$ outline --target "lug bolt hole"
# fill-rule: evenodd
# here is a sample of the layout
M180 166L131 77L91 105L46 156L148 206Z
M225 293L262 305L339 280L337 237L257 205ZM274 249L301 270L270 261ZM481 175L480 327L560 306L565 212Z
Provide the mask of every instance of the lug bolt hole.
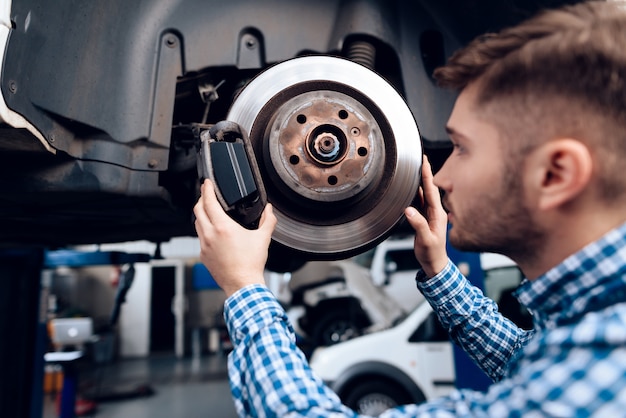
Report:
M292 155L291 157L290 155L289 162L293 165L297 165L299 163L300 159L297 155Z
M348 112L345 110L340 110L338 113L338 115L340 119L344 119L348 118Z
M336 185L338 181L337 177L333 175L328 177L328 183L331 185Z
M368 152L367 148L363 147L359 147L357 151L358 155L362 157L366 156L368 153Z
M307 119L307 117L303 114L299 114L296 119L299 124L303 124L306 123Z

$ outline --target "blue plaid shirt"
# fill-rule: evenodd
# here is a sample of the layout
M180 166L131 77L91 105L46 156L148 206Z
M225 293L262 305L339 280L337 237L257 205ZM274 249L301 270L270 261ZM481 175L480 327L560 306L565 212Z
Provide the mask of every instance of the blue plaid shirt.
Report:
M449 396L417 405L409 405L386 411L381 417L616 417L626 417L626 224L573 255L534 281L524 281L517 291L517 297L534 315L535 327L533 331L521 330L498 313L496 305L465 279L451 262L436 276L418 285L456 342L463 347L495 382L486 393L463 390L455 391ZM232 392L239 415L243 417L356 417L322 381L313 374L303 355L296 347L293 330L282 307L265 286L253 285L242 289L226 301L225 316L234 348L229 357L229 370Z

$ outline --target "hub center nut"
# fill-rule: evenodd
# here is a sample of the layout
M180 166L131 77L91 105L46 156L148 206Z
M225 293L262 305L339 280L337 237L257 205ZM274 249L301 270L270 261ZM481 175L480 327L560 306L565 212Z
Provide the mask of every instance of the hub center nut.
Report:
M339 129L331 125L322 125L312 131L308 143L307 151L312 158L321 164L328 165L336 164L345 157L347 148L347 142L344 133Z

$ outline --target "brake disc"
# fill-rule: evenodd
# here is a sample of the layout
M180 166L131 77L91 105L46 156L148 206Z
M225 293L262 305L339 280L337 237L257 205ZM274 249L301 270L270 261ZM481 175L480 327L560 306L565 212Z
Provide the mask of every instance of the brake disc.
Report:
M340 58L324 56L308 56L286 61L269 68L250 81L240 92L229 110L227 119L236 122L249 133L269 200L273 204L278 221L272 240L292 249L323 258L362 251L383 239L403 217L403 209L413 201L419 187L422 158L422 148L418 129L410 109L396 90L378 74L359 64Z

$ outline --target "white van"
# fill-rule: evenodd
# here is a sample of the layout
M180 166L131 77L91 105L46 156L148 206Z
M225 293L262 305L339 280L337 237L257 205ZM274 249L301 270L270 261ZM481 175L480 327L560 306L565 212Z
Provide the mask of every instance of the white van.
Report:
M424 298L417 292L414 278L419 266L414 254L412 236L392 236L368 251L346 260L330 261L311 261L300 269L292 273L288 284L290 297L283 301L288 307L288 315L298 334L309 341L314 347L331 345L365 334L388 328L414 309Z
M340 397L344 403L359 413L369 415L376 415L391 407L409 403L418 403L447 394L454 389L456 376L453 348L446 331L441 325L429 304L423 300L414 310L394 327L349 340L332 346L319 348L313 352L310 362L312 368ZM516 265L508 257L492 254L481 254L481 266L484 272L485 294L499 302L509 288L518 286L523 277ZM523 314L518 305L514 306L501 306L501 310L519 311L524 323L514 322L523 327L529 319L528 313ZM461 265L461 270L468 267Z

